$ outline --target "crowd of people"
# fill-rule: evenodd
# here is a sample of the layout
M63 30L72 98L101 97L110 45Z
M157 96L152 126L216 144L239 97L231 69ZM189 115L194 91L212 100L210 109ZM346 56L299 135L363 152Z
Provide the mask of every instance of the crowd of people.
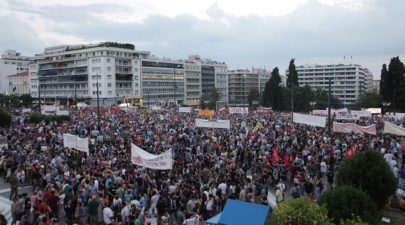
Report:
M231 121L231 129L196 128L195 119L199 117L197 113L179 113L175 110L166 109L157 111L143 109L110 113L106 107L101 113L102 117L99 126L96 111L90 109L70 110L71 120L65 122L31 123L25 116L14 119L12 127L0 129L1 156L0 163L0 174L11 187L13 224L70 224L116 224L131 225L150 224L150 218L156 218L158 225L203 224L205 220L222 211L227 199L235 199L262 204L270 204L269 195L274 194L277 204L288 198L306 196L316 202L324 190L333 186L336 169L350 147L356 146L356 151L362 151L368 148L381 152L396 175L404 181L405 140L398 136L381 133L383 117L361 119L358 123L364 125L376 123L379 131L377 135L369 135L334 133L328 134L327 129L292 123L289 114L274 112L270 114L252 112L246 115L222 113L215 115L214 119L227 119ZM132 165L130 157L131 142L152 154L159 154L169 149L173 151L173 170L154 170ZM90 154L63 147L63 133L67 133L89 138ZM32 195L19 192L19 186L33 185ZM391 121L404 126L405 120Z

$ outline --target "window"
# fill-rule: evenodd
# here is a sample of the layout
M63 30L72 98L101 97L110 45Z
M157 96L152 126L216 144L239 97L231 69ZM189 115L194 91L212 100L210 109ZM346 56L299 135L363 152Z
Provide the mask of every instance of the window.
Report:
M138 76L134 76L134 79L137 80L138 80Z
M112 83L108 83L108 87L111 87L112 85Z
M108 95L111 96L112 95L112 91L108 91Z
M111 71L111 67L107 67L107 71Z
M112 77L112 75L107 75L107 79L111 79Z
M109 58L107 58L107 63L110 63L111 59Z
M92 72L100 72L101 70L101 68L99 67L92 67Z

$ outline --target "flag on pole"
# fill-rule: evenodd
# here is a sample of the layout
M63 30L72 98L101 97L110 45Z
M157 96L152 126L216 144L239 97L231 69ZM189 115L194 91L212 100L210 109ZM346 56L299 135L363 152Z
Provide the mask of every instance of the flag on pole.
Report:
M278 164L278 163L280 160L278 149L277 145L273 145L272 152L272 159L273 163Z

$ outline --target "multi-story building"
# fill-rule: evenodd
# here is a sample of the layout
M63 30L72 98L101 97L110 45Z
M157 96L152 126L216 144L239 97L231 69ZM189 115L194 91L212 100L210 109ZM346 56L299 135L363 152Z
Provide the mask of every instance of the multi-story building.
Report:
M380 80L373 80L372 82L373 86L372 84L372 90L370 90L376 93L380 93Z
M228 72L228 78L229 100L229 105L234 106L246 106L249 104L248 100L248 96L251 89L259 89L259 74L251 72L248 70L232 70Z
M56 99L61 104L65 104L70 100L89 100L94 106L97 96L97 89L101 104L113 104L124 97L129 96L135 96L141 94L140 84L141 80L141 59L146 57L150 54L147 52L135 51L135 47L129 44L107 43L99 43L101 44L83 45L65 45L54 47L46 48L43 54L36 55L33 62L29 68L29 72L32 97L39 97L47 99Z
M144 100L144 104L151 105L169 106L170 105L182 105L184 102L184 87L185 73L184 62L167 59L160 59L153 57L141 60L142 66L142 96Z
M331 81L331 94L342 101L343 105L349 105L355 103L359 98L361 94L367 91L368 78L370 78L370 74L369 70L359 65L346 65L340 64L338 65L315 65L297 66L296 68L298 75L299 86L303 86L307 85L315 89L322 89L328 92L329 78ZM286 75L288 76L288 71L286 71Z
M18 95L29 94L29 82L28 71L24 71L26 72L22 72L11 75L8 76L9 82L9 93L12 95Z
M186 61L185 67L186 65L185 104L188 105L198 105L202 94L206 93L208 94L216 89L219 94L219 99L217 103L217 107L222 107L228 104L228 87L227 64L207 59L202 59L197 55L190 55ZM198 96L197 93L197 84L198 86ZM190 69L194 69L193 71Z
M10 90L9 84L9 80L8 76L11 75L21 72L28 71L28 65L31 59L30 57L22 56L21 53L17 52L14 50L7 50L1 55L0 60L0 93L3 94L12 94L8 91Z
M201 61L199 57L200 56L190 56L187 58L189 59L185 61L185 72L184 105L191 106L198 106L200 102L200 98L202 89L201 82Z
M259 76L259 93L262 94L263 94L267 81L269 81L271 74L268 70L260 68L252 68L252 72L255 73L257 73Z

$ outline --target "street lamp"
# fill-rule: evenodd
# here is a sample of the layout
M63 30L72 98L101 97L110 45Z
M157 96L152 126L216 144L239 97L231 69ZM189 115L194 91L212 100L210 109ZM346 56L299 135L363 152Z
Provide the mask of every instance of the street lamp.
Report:
M99 85L98 78L98 74L96 75L97 81L96 85L97 85L96 89L97 93L97 111L98 127L98 131L100 132L101 127L100 126L100 116L99 101Z

